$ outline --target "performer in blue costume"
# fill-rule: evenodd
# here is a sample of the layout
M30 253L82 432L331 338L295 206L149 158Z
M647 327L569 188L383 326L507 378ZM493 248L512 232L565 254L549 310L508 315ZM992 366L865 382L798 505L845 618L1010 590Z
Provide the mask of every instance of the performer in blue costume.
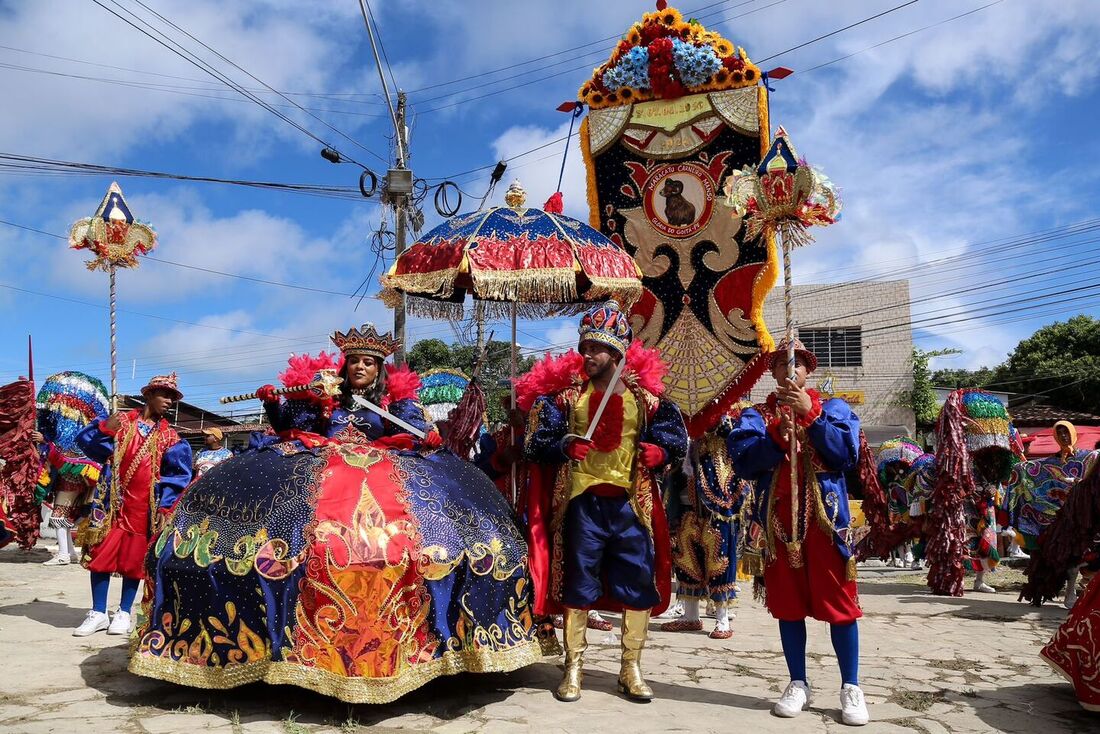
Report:
M765 403L743 411L728 438L728 449L736 472L756 483L755 507L749 533L754 548L746 553L747 564L758 578L762 576L768 610L779 621L780 635L791 681L772 711L779 717L796 717L811 701L805 661L806 617L828 622L842 677L841 704L843 724L866 725L869 717L858 679L858 618L862 616L856 589L856 561L851 548L851 524L845 475L859 466L860 421L842 399L821 400L819 393L805 387L807 376L816 369L817 358L798 341L794 343L797 365L794 379L788 379L787 344L779 345L772 359L772 374L778 386ZM792 487L790 455L791 440L797 450L797 487Z
M343 353L340 392L335 401L305 390L280 401L269 386L261 391L277 432L233 459L216 466L188 489L167 529L157 539L148 559L151 571L130 668L134 673L204 688L229 688L257 681L297 685L350 702L387 703L441 675L463 672L510 671L539 660L543 653L533 616L526 546L501 495L475 466L438 447L440 441L415 399L419 379L413 372L384 368L383 361L399 344L367 325L333 337ZM428 436L419 441L398 424L352 403L356 394L399 417ZM297 357L283 380L301 386L321 363Z
M717 426L692 442L689 458L680 471L673 470L668 491L668 512L673 541L673 563L677 580L677 598L685 603L682 618L661 624L661 631L702 631L699 607L704 598L714 604L716 625L709 635L712 639L729 639L732 635L729 619L737 594L738 543L740 536L742 506L752 493L751 484L734 473L728 454L726 439L742 409L737 407L721 418Z
M524 451L534 466L528 492L528 517L539 614L563 611L566 664L563 679L553 695L567 703L580 698L589 608L623 611L622 650L618 689L632 699L649 701L654 693L645 681L640 666L651 610L667 608L670 592L667 525L653 473L681 463L687 447L686 429L678 407L663 397L662 377L667 371L656 352L634 343L627 316L613 301L588 311L580 323L579 350L538 364L517 386L517 403L530 413ZM618 364L626 360L620 381L612 380Z

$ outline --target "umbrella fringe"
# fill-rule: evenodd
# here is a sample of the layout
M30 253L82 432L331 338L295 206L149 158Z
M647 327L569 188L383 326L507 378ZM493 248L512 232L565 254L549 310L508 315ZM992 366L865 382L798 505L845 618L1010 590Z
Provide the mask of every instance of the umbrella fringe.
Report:
M622 308L629 309L640 299L642 292L641 284L637 279L623 278L614 278L594 276L588 276L591 284L585 293L585 299L590 302L613 299L617 301Z
M476 297L481 300L526 303L565 303L577 300L576 285L576 275L572 269L555 269L531 269L516 271L493 271L473 270L471 274L474 286L473 291Z
M459 273L459 268L448 268L427 273L416 273L386 274L381 277L381 283L384 289L382 293L383 300L396 298L399 304L400 293L387 295L386 290L402 291L410 295L419 295L442 299L450 299L454 292L454 283Z

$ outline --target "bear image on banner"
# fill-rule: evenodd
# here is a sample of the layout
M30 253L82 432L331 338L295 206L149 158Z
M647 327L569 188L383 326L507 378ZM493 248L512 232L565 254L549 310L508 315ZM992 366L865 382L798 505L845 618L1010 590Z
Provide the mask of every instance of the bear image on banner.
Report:
M580 89L579 98L590 109L580 131L587 172L591 224L633 255L642 273L643 295L631 310L631 324L639 341L659 349L670 367L666 382L669 396L701 430L747 390L764 369L760 354L775 346L763 323L762 304L778 273L775 241L769 236L747 237L741 219L714 205L729 175L745 167L757 165L769 146L766 87L759 85L761 74L742 49L694 21L686 21L676 9L665 7L633 24L610 57Z

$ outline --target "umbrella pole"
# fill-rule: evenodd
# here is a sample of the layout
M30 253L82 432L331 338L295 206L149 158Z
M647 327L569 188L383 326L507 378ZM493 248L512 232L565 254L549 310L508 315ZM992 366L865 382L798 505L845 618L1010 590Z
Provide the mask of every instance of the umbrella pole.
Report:
M517 407L517 399L515 383L517 378L517 348L517 314L518 306L514 301L511 305L511 349L510 362L511 408L514 412ZM511 465L511 501L513 508L515 508L518 500L516 460L512 460ZM514 449L516 442L515 427L509 414L508 418L510 441L511 445Z
M790 482L791 492L791 529L790 540L787 544L788 559L792 568L800 568L803 564L801 548L801 540L798 536L799 503L797 461L797 432L795 428L793 409L787 408L792 419L792 431L788 437L789 443ZM792 282L790 252L790 246L787 238L780 235L783 247L784 299L787 347L787 374L789 379L793 380L795 376L796 362L794 340L794 328L792 298Z
M116 287L116 267L112 264L109 271L110 341L110 367L111 389L111 408L112 412L116 410L118 397L117 386L117 327L116 304L117 300Z

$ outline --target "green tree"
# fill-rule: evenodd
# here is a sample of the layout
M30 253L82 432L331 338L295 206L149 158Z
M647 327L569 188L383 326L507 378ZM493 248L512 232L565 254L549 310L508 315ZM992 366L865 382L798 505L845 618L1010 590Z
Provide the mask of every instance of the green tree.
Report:
M918 433L922 436L933 427L938 413L938 408L932 375L929 366L930 360L935 357L957 354L961 351L954 349L947 349L927 351L914 347L911 356L911 361L913 372L913 388L900 394L897 404L912 409Z
M502 399L510 394L509 382L510 374L511 346L510 342L494 340L487 343L485 360L481 368L479 382L486 394L488 416L490 424L505 421L505 414ZM416 343L407 353L407 360L410 368L422 374L430 369L441 368L459 369L469 375L473 372L479 355L476 346L448 344L438 339L428 339ZM531 369L535 361L533 357L520 355L517 365L517 375L522 375Z
M998 371L997 383L1005 389L1012 392L1043 395L1052 405L1100 415L1100 320L1081 314L1064 322L1056 322L1038 330L1030 337L1020 342L1004 364Z
M417 342L406 354L406 361L411 369L421 374L433 368L452 367L452 348L440 339L426 339Z
M932 383L935 387L964 388L983 388L997 380L999 368L982 367L976 370L970 370L957 368L936 370L931 376Z

